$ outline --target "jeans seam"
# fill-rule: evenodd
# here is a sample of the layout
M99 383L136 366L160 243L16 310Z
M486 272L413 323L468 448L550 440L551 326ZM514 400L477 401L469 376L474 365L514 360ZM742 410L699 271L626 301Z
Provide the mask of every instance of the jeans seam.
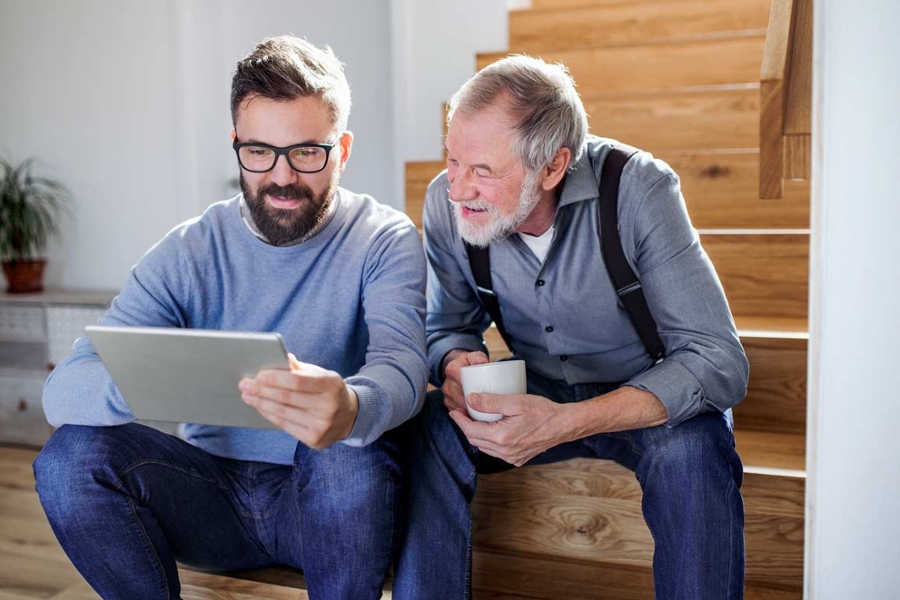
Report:
M169 599L170 597L167 577L162 562L145 529L136 512L133 499L126 496L130 511L141 532L141 537L146 549L155 563L159 571L160 582L165 592L165 598Z
M206 477L192 470L188 470L165 461L155 460L142 460L123 469L116 474L118 480L116 486L116 491L121 491L124 486L124 477L134 470L142 466L153 465L162 466L184 474L196 479L215 485L220 490L231 493L232 491L229 486L216 479ZM238 510L243 517L256 520L270 516L265 514L259 517L253 512L248 512L239 508Z

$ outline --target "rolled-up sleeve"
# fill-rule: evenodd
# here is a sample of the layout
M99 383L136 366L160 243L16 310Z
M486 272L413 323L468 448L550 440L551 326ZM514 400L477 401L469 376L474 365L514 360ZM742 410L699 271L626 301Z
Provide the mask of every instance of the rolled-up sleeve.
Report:
M745 397L750 367L738 337L723 289L712 263L700 244L699 235L691 226L677 176L669 171L649 187L642 201L635 204L630 215L624 215L623 222L631 225L622 233L623 243L629 240L634 244L634 261L650 311L657 323L659 333L667 352L666 360L628 380L627 385L653 393L662 401L668 412L668 426L674 426L703 412L727 410Z

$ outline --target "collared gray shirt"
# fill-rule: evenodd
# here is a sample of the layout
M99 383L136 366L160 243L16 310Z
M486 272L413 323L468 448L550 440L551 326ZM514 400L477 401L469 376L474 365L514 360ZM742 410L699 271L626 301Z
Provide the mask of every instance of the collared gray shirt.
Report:
M663 162L641 151L627 163L621 176L618 211L619 231L626 259L637 274L667 353L667 359L654 366L616 293L602 259L598 208L600 171L613 140L589 136L579 161L564 180L549 252L542 264L517 234L490 245L491 275L505 325L520 358L541 375L569 383L620 382L655 394L667 408L670 427L705 411L724 411L741 401L745 395L749 369L720 281L690 222L677 175ZM485 350L483 334L492 321L479 300L464 246L458 232L448 195L449 182L445 171L429 184L423 219L428 267L428 312L426 322L429 365L433 382L439 383L440 362L450 349Z

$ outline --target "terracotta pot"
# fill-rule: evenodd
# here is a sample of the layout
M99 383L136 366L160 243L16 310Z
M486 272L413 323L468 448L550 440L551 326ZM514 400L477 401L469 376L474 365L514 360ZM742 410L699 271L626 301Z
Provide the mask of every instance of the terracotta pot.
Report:
M3 262L3 270L8 284L7 293L30 293L42 291L43 287L43 276L46 260L42 259L36 259L32 260L15 260Z

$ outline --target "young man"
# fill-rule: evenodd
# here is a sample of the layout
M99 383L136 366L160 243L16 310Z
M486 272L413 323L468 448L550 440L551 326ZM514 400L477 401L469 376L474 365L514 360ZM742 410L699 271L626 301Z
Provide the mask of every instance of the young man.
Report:
M443 389L429 395L416 423L421 431L411 452L409 531L393 588L395 599L471 597L471 520L469 508L479 471L582 456L613 459L635 471L643 489L643 513L655 540L654 573L657 599L700 599L741 598L743 582L743 507L739 490L743 468L735 451L729 409L745 395L749 368L720 284L688 218L676 175L663 163L640 151L625 164L618 190L618 229L626 258L637 274L666 353L661 363L650 356L611 284L601 249L599 204L602 166L615 141L586 135L588 120L571 78L562 67L518 55L486 67L460 89L451 102L447 140L447 169L429 185L423 219L429 272L427 339L432 381ZM488 247L493 288L509 339L528 369L528 395L461 394L460 368L488 361L482 336L492 319L481 300L465 246ZM465 402L479 411L504 415L492 424L468 419Z
M427 377L424 352L425 264L417 231L405 215L337 186L351 153L353 135L346 129L351 97L341 64L333 54L294 37L267 39L237 65L232 84L233 144L240 167L242 195L210 207L204 214L175 228L140 260L101 324L280 332L293 355L291 371L264 371L240 383L243 399L283 431L186 425L184 441L132 422L132 415L88 340L83 337L47 381L44 396L45 412L58 428L35 463L37 490L54 531L75 566L103 598L180 597L176 561L214 571L282 564L304 569L310 598L378 598L397 543L401 495L399 446L393 429L418 412Z

